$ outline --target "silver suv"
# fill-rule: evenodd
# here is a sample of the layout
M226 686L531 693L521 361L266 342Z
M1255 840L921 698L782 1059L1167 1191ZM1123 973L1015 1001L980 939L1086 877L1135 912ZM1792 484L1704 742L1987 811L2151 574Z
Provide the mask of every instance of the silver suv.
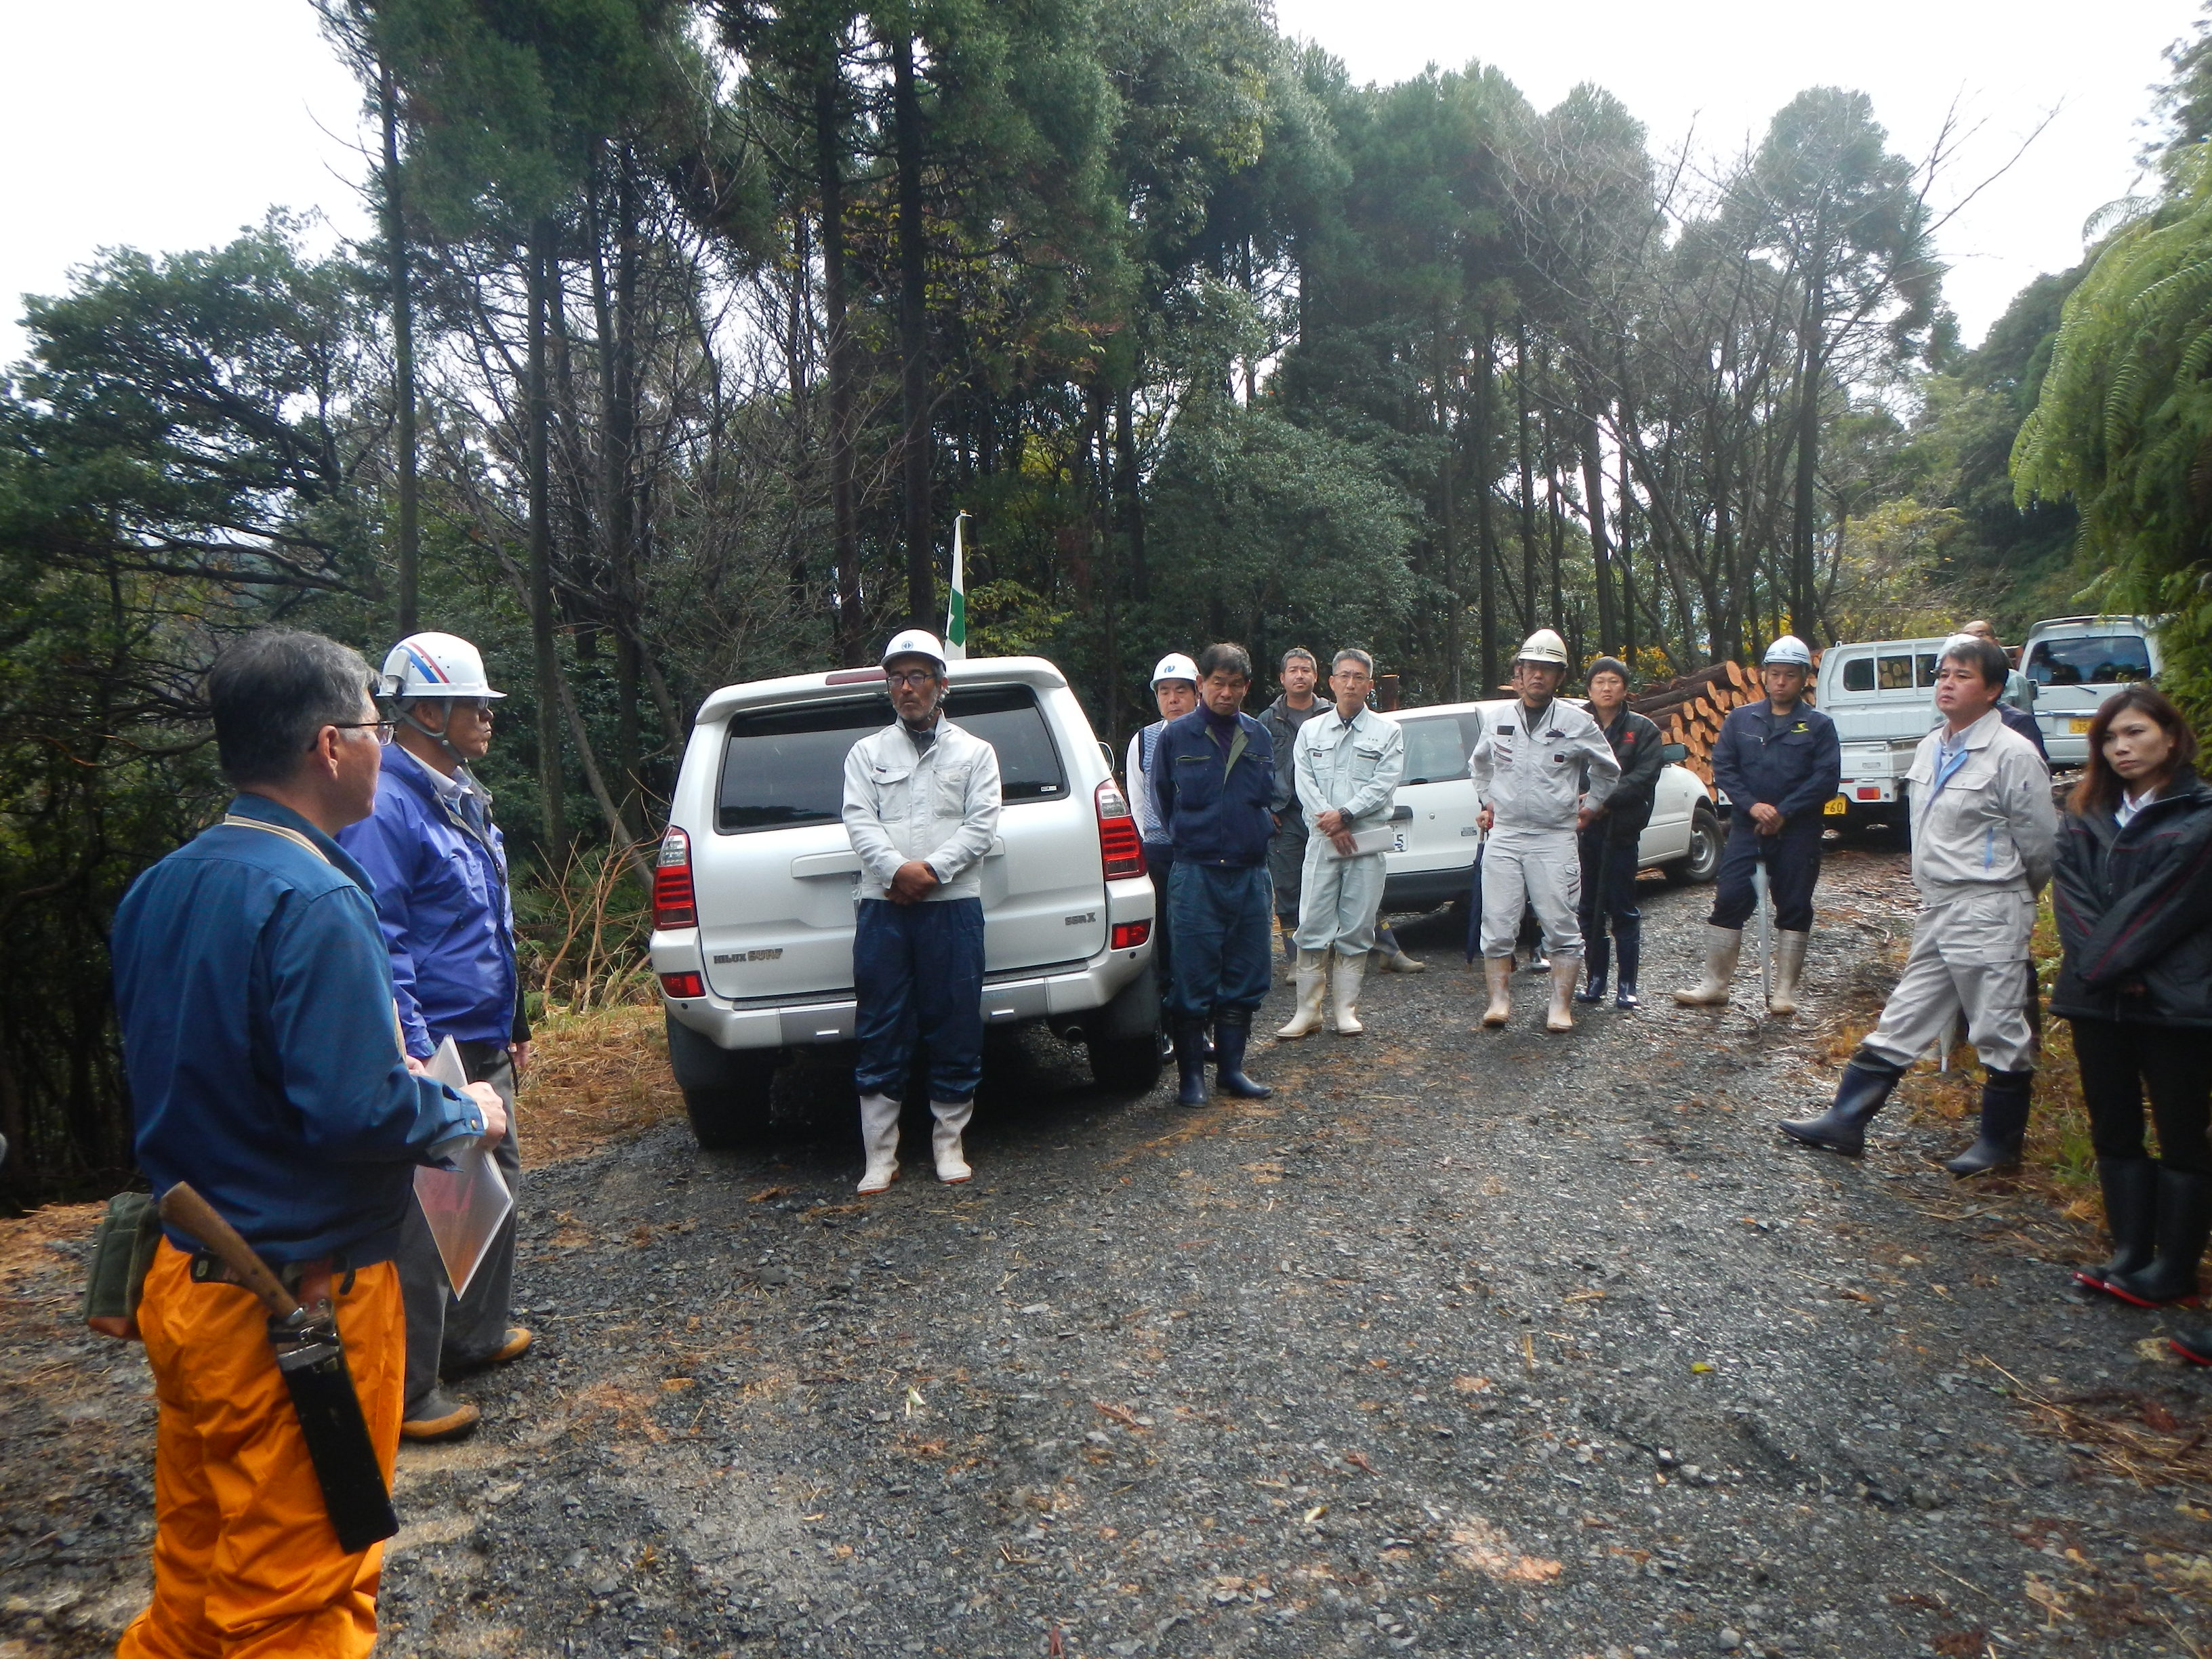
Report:
M861 868L841 821L843 763L852 744L893 719L878 667L750 682L715 691L699 710L684 759L657 862L651 955L665 1005L672 1068L702 1147L737 1145L765 1121L774 1073L794 1048L850 1043L855 1030L852 966L854 890ZM1005 799L997 838L981 864L987 957L982 1011L990 1026L1042 1021L1060 1036L1085 1043L1093 1074L1104 1087L1138 1093L1152 1086L1160 1066L1151 938L1155 905L1138 831L1108 757L1060 671L1041 658L1006 658L951 664L945 714L997 750Z

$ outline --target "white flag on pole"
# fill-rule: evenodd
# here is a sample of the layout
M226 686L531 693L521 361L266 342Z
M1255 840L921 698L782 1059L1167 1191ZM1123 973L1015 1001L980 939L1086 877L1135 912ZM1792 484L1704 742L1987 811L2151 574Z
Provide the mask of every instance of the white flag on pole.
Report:
M945 639L947 660L962 661L967 658L966 644L968 636L962 525L967 515L964 512L956 514L952 550L951 591Z

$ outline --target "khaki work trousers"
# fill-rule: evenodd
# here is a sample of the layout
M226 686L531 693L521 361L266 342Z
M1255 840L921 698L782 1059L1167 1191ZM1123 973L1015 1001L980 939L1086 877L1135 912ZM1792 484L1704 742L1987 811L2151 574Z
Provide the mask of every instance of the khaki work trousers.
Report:
M1862 1047L1901 1070L1911 1066L1959 1017L1984 1066L1996 1071L2033 1070L2037 1048L2027 1012L2030 942L2036 913L2034 897L2023 889L2005 888L1952 898L1927 907L1917 920L1908 962L1882 1011L1879 1025L1863 1039Z

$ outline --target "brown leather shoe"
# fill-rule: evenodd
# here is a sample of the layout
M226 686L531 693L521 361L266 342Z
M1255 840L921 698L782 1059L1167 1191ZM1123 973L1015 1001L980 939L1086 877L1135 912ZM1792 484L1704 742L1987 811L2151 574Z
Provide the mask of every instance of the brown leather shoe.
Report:
M481 1413L474 1403L456 1400L441 1389L434 1389L418 1407L416 1414L404 1419L400 1428L402 1439L428 1443L459 1439L471 1432L480 1421Z
M533 1333L524 1328L508 1327L501 1346L482 1358L450 1361L441 1366L441 1376L447 1381L468 1376L491 1367L509 1363L521 1358L533 1344Z

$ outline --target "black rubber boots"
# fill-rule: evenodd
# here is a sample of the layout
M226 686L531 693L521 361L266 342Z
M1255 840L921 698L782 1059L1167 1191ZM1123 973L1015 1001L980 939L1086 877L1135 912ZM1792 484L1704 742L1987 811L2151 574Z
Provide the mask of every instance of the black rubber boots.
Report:
M2077 1270L2076 1281L2094 1290L2105 1291L2110 1279L2138 1274L2149 1266L2154 1255L2158 1194L2158 1164L2146 1156L2125 1158L2100 1158L2097 1166L2108 1229L2114 1243L2114 1255L2100 1267Z
M2156 1198L2152 1234L2154 1252L2148 1266L2101 1273L2101 1289L2138 1306L2155 1307L2195 1297L2197 1290L2197 1267L2212 1231L2212 1177L2199 1172L2177 1170L2161 1164L2156 1166Z
M1272 1087L1251 1080L1244 1073L1244 1060L1249 1036L1251 1014L1249 1010L1218 1011L1215 1021L1216 1085L1223 1093L1243 1098L1265 1099L1273 1094Z
M1782 1121L1778 1126L1785 1133L1802 1143L1851 1157L1862 1156L1866 1127L1885 1103L1902 1073L1861 1054L1845 1066L1835 1099L1826 1112L1816 1118Z
M1272 1096L1272 1088L1250 1079L1243 1070L1250 1030L1249 1011L1227 1011L1216 1012L1211 1055L1216 1065L1216 1085L1222 1093L1244 1098L1263 1099ZM1177 1104L1194 1107L1204 1104L1208 1097L1205 1067L1209 1056L1206 1027L1201 1022L1184 1022L1176 1027L1175 1043L1179 1077Z
M1987 1068L1981 1097L1979 1133L1969 1149L1946 1162L1945 1167L1953 1176L1964 1178L2019 1163L2029 1114L2033 1073L2029 1071L2009 1072Z

